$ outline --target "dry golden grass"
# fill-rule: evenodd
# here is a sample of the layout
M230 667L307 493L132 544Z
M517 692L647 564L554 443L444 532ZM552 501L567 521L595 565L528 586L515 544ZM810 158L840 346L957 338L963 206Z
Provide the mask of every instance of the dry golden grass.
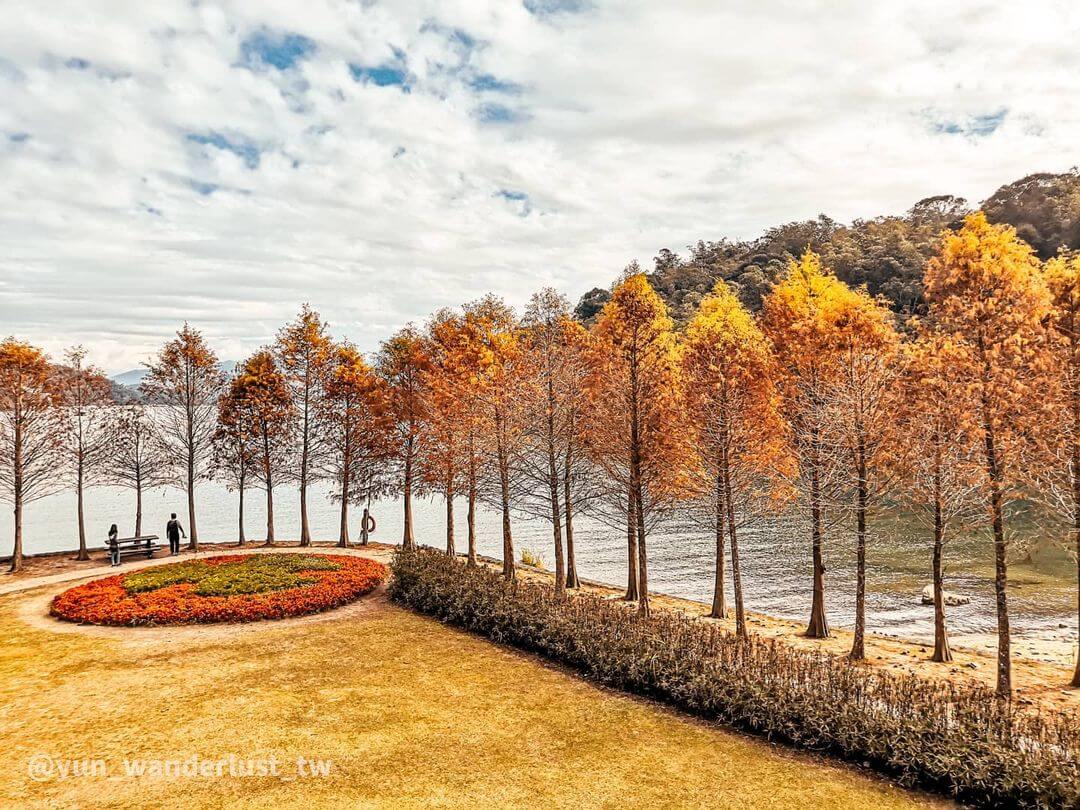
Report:
M88 628L57 624L43 615L48 599L63 585L0 597L0 769L0 805L8 806L367 807L437 806L566 807L873 807L880 809L931 805L928 800L848 769L714 728L645 702L597 688L569 674L394 607L378 595L327 615L244 626L177 628ZM137 778L122 776L123 757L213 758L275 756L284 763L281 777ZM27 761L38 752L61 758L101 757L109 761L110 776L34 782L27 775ZM292 763L298 755L333 761L329 777L298 779Z

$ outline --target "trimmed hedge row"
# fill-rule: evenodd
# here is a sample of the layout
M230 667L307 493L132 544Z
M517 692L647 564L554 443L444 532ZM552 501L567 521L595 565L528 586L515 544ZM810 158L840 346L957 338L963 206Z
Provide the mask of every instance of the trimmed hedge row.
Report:
M1080 807L1080 725L1079 718L1019 711L988 689L888 674L825 655L796 650L779 642L755 637L746 640L682 613L658 610L642 621L632 606L581 593L561 601L547 583L505 580L489 567L471 567L434 549L398 552L392 565L391 599L443 621L569 665L606 685L658 699L695 714L800 746L866 762L908 784L923 784L972 802L997 806Z

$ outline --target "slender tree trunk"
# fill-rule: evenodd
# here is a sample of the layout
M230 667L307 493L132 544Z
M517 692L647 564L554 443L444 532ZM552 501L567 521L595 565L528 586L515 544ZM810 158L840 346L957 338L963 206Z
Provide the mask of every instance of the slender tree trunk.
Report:
M265 545L270 546L275 544L274 510L273 491L273 486L272 479L268 475L266 487L267 509L267 524Z
M343 485L340 514L339 539L337 545L342 548L347 548L349 544L348 512L347 485Z
M944 524L940 490L940 476L935 474L935 502L933 564L933 589L935 645L931 661L945 663L953 660L946 627L943 580L943 554Z
M188 440L187 449L187 487L189 527L189 548L193 551L198 551L198 537L196 517L195 494L195 450L193 417L190 412L190 405L187 421Z
M310 434L311 430L310 419L310 367L305 371L302 445L301 451L300 494L301 528L299 545L306 548L312 544L307 505L307 496L310 449Z
M446 554L451 557L456 557L455 531L453 503L454 498L452 485L449 484L445 495L446 519Z
M238 545L242 546L246 543L244 516L245 510L245 477L242 473L238 482L239 495L238 518Z
M498 443L499 441L498 456L500 483L500 495L502 515L503 557L503 575L508 581L516 578L516 563L514 555L514 548L511 530L509 480L508 460L505 455L505 449L501 429L499 429Z
M346 436L342 464L341 487L340 497L341 501L338 547L347 548L349 543L348 512L348 507L350 495L351 477L351 452L349 435L350 429L347 424L345 430Z
M744 597L742 585L736 524L732 491L730 461L726 444L725 445L722 461L722 468L725 497L725 503L729 536L736 618L736 635L743 638L747 637L747 631L744 604Z
M143 514L142 501L142 485L140 480L136 480L136 503L135 526L135 536L142 536L142 518Z
M194 479L194 464L193 459L189 459L187 492L188 500L189 530L189 547L193 552L198 550L195 498L194 490L195 486Z
M857 452L858 481L857 486L857 559L856 582L856 606L855 627L853 645L848 657L856 661L865 659L865 589L868 488L867 472L864 446L860 443Z
M404 549L409 550L415 549L415 541L413 531L412 498L413 472L413 457L412 438L406 440L405 464L403 490L404 510L404 523L402 544Z
M568 443L563 481L564 491L565 525L566 541L567 567L566 585L569 588L581 588L576 567L573 537L572 488L571 477L572 461L570 445Z
M12 574L22 569L23 549L22 537L23 533L23 447L21 417L16 412L14 434L13 490L14 512L14 534L12 558L9 570Z
M566 589L566 568L562 540L561 509L559 498L559 479L554 442L554 427L552 419L549 415L548 459L549 463L549 495L552 513L552 523L555 563L555 591L557 596L564 596Z
M640 478L639 474L638 494L635 499L638 506L636 510L637 525L639 565L638 612L640 617L647 618L650 614L646 542L646 535L643 511L641 507L642 497Z
M1071 481L1072 485L1073 515L1073 525L1077 572L1077 604L1078 626L1080 628L1080 391L1077 381L1072 380L1072 405ZM1078 652L1075 671L1070 686L1080 688L1080 637L1078 637ZM1077 347L1075 336L1071 364L1074 374L1080 371L1077 367Z
M628 582L625 600L635 602L638 598L638 556L636 528L636 507L634 490L631 485L628 490L627 525L628 559Z
M724 554L726 511L725 511L721 475L716 478L714 513L715 545L715 565L714 592L710 617L723 619L726 615L726 605L724 589Z
M470 454L469 469L467 523L468 545L468 563L469 567L475 567L477 562L475 516L477 493L476 470L475 458L470 441Z
M76 558L78 560L88 560L90 559L87 547L86 538L84 514L84 482L83 461L80 459L78 463L77 480L77 514L79 538L79 551Z
M996 691L999 696L1005 698L1011 697L1011 642L1007 602L1007 577L1006 542L1004 532L1002 482L1001 470L996 448L994 431L989 415L989 405L985 391L983 397L983 424L985 460L990 489L991 524L994 544L995 572L994 582L998 637L997 676Z
M825 568L823 560L823 515L820 473L820 452L816 427L812 437L811 466L811 518L813 570L813 594L810 620L806 632L808 638L825 638L830 636L824 602L825 580L824 582Z

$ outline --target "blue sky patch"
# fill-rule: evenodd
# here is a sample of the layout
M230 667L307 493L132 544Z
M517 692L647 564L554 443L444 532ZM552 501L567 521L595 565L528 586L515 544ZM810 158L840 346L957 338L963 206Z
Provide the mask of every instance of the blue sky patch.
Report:
M25 132L14 132L7 135L9 141L16 143L21 143L27 141L30 137L29 133Z
M246 166L250 169L254 169L259 166L261 153L258 147L252 142L243 138L235 138L231 139L217 132L212 132L208 134L192 133L186 134L186 139L190 142L230 152L242 158Z
M508 202L513 203L520 203L518 215L522 217L528 216L532 209L531 201L528 194L521 191L509 189L499 189L493 196L499 197Z
M81 71L89 69L90 65L89 61L85 59L77 57L73 57L66 60L64 64L69 69Z
M350 62L349 69L355 81L369 83L382 87L391 86L399 86L406 92L410 92L409 78L407 72L403 67L391 65L385 65L373 67L367 67Z
M515 83L501 80L490 74L479 74L468 80L469 86L473 89L480 92L497 92L511 94L517 94L521 92L521 86Z
M533 15L539 17L548 17L562 13L576 13L582 11L586 6L586 0L523 0L523 6Z
M199 194L203 196L208 196L212 194L220 188L219 185L212 183L199 181L192 179L188 181L190 186Z
M523 120L525 117L522 113L505 105L496 103L485 103L476 108L476 117L483 123L510 123Z
M250 35L240 44L244 63L250 67L267 66L280 70L290 69L312 53L316 47L314 41L302 35L293 33L277 33L261 30Z
M1004 107L994 112L969 116L962 119L956 119L935 117L930 119L930 128L934 133L949 135L962 135L974 138L986 137L992 134L1001 126L1008 114L1009 109Z

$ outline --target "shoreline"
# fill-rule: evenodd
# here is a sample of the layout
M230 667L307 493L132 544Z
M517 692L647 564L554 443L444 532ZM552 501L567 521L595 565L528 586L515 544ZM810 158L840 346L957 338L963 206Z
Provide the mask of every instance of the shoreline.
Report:
M977 647L970 645L970 635L952 645L954 661L944 665L929 661L933 646L899 636L867 632L866 637L866 661L861 665L877 668L890 673L958 683L978 683L992 688L996 670L996 638L990 637ZM1062 642L1023 638L1012 640L1014 697L1021 706L1076 714L1080 721L1080 690L1068 686L1075 662L1075 646L1067 650ZM103 558L105 549L91 549L90 561L73 560L74 551L45 553L25 556L23 570L0 580L0 593L36 587L34 580L42 579L41 584L80 579L81 572L90 577L112 572ZM849 630L833 628L829 639L807 639L803 622L747 611L749 631L761 637L774 639L797 649L845 657L850 649L853 633ZM657 592L649 594L653 606L682 612L734 632L733 609L725 619L708 619L709 604ZM235 542L202 542L198 553L299 547L297 541L288 539L267 547L260 541L250 541L239 547ZM581 591L612 599L622 599L623 589L613 584L581 579ZM553 580L553 572L517 563L519 577L549 583ZM351 550L383 554L398 548L397 544L371 542L365 547L351 542ZM477 556L483 566L501 568L501 560L486 556ZM314 541L312 549L338 548L336 541ZM152 560L140 560L138 567L171 558L159 552ZM135 570L136 566L130 563L120 565L119 571ZM193 554L186 546L181 549L181 559Z

